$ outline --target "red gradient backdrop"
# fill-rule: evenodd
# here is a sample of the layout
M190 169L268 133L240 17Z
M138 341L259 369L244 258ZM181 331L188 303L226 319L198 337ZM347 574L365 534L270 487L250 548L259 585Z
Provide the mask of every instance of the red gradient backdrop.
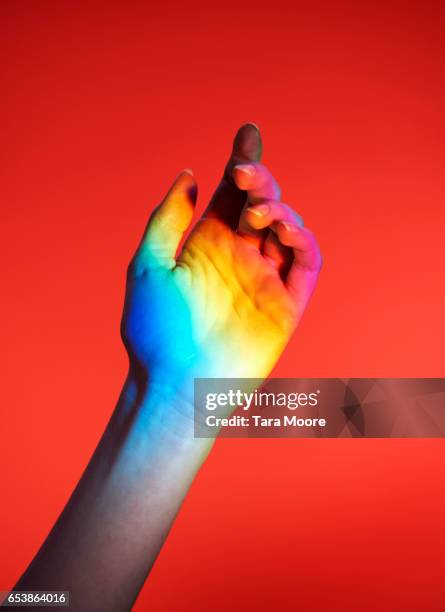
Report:
M79 478L112 411L127 369L118 333L126 266L149 215L181 167L193 167L199 182L201 211L222 171L236 127L248 119L261 125L267 161L281 182L285 200L294 204L318 237L326 260L317 292L297 334L276 369L276 376L443 376L444 294L444 4L439 2L276 2L199 3L2 1L0 59L2 66L1 254L2 272L0 588L10 587L34 555ZM273 440L220 440L197 478L135 609L162 612L193 610L436 611L445 609L443 562L445 550L444 440Z

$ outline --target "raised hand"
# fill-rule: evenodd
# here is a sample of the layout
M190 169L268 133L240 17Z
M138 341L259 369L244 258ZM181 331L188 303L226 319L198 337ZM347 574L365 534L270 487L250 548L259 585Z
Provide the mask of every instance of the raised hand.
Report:
M178 245L192 222L197 190L192 171L183 171L176 180L163 202L154 212L129 270L126 302L122 324L122 334L134 369L149 377L152 383L176 387L195 377L233 377L264 378L269 374L303 314L315 286L321 263L320 253L313 234L303 227L301 218L280 199L280 189L268 169L260 164L261 142L258 129L251 123L240 128L234 142L233 151L221 181L203 218L198 221L178 255Z
M70 610L120 612L130 609L160 549L191 482L215 440L193 436L193 378L198 377L237 377L262 378L268 375L297 324L314 288L320 266L320 254L314 238L291 208L280 202L280 190L268 170L260 164L261 144L257 128L249 124L242 127L235 138L233 152L222 179L203 218L196 225L178 255L178 247L192 220L197 191L193 176L188 170L181 173L160 206L154 212L129 270L121 332L130 357L130 371L115 410L103 436L72 497L39 552L16 585L16 590L70 590Z

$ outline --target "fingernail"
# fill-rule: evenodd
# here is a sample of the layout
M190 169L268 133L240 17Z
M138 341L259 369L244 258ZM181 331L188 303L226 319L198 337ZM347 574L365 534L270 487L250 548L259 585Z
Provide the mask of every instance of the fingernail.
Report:
M247 208L246 210L251 213L259 217L263 217L267 215L269 213L270 209L269 205L265 204L261 205L253 206Z
M180 172L175 181L174 186L180 185L181 190L185 188L188 195L189 199L193 206L195 206L197 201L198 190L194 176L193 170L189 168L185 168ZM182 178L186 174L194 178L192 182L184 178L185 184Z
M281 221L280 224L284 229L290 232L294 232L298 231L298 227L295 225L287 222Z
M239 170L239 171L251 176L255 175L256 171L256 170L255 166L246 164L239 164L235 166L235 169Z

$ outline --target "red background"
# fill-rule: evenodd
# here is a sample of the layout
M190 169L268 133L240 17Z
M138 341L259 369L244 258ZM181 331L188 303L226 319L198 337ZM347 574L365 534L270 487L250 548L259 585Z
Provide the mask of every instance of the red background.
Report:
M319 238L325 261L319 287L302 324L274 373L279 376L443 376L444 333L443 226L445 220L444 139L444 5L440 2L274 2L268 3L92 3L2 1L0 59L3 67L1 191L2 331L1 541L0 588L10 588L35 553L75 485L113 409L126 372L126 359L118 334L126 266L149 215L181 168L191 166L198 177L201 210L220 176L237 126L248 119L261 125L266 160L282 183L285 201L293 203ZM443 574L445 496L443 491L445 448L443 440L260 440L220 440L197 478L135 610L378 610L428 611L445 609Z

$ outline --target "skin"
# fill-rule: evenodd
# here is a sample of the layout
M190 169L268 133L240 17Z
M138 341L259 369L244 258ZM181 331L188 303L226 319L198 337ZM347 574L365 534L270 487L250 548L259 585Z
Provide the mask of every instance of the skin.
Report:
M193 438L193 380L197 377L267 378L299 322L314 289L322 261L314 235L303 226L301 218L281 200L280 189L269 170L260 163L262 146L258 128L248 123L239 129L225 172L203 218L197 222L178 254L179 245L192 220L198 190L191 170L181 172L165 198L152 215L128 271L126 296L121 331L129 357L129 372L116 408L90 463L56 525L14 590L69 590L71 610L108 611L129 611L153 564L192 481L215 440Z

